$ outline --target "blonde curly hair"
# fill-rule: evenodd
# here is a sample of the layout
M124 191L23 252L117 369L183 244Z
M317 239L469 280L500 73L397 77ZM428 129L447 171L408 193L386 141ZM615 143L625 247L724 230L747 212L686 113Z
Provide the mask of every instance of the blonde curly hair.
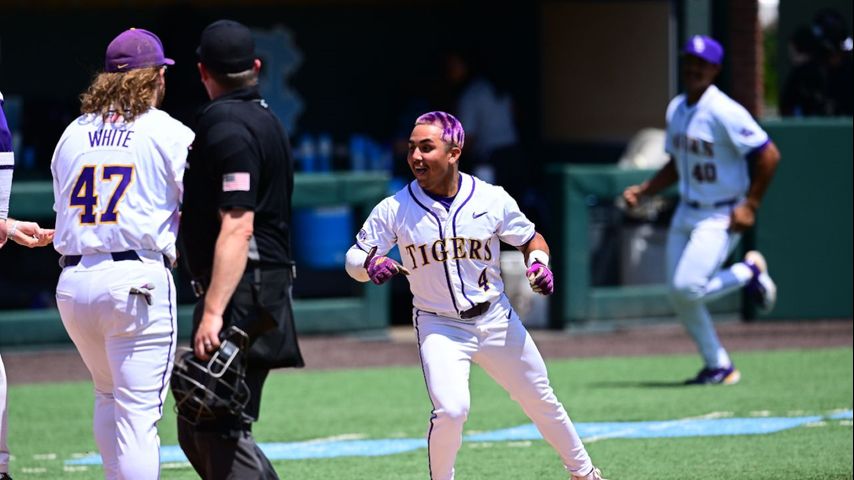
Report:
M109 73L103 72L97 74L86 91L80 95L81 105L81 114L99 114L105 122L114 117L122 117L126 122L130 122L150 109L154 105L159 105L162 100L164 90L161 86L160 73L161 67L147 67L124 72Z

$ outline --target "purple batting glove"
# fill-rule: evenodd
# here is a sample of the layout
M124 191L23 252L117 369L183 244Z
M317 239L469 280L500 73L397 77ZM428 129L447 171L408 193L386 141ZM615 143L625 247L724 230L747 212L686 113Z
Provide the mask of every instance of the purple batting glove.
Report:
M376 256L377 247L372 247L364 264L370 279L374 284L379 285L383 284L395 275L402 272L402 267L392 259L385 256Z
M554 277L552 271L544 264L535 261L526 272L526 276L529 280L531 287L533 291L542 295L551 295L554 291Z

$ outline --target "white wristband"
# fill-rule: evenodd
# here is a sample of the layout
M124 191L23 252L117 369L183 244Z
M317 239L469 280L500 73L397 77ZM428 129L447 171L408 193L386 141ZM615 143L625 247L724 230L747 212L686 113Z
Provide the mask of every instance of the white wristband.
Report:
M16 233L19 222L19 221L16 220L8 230L7 233L7 237L10 238L14 238L15 233Z
M549 255L545 252L541 250L534 250L530 252L526 261L526 265L529 269L535 261L547 266L549 265Z

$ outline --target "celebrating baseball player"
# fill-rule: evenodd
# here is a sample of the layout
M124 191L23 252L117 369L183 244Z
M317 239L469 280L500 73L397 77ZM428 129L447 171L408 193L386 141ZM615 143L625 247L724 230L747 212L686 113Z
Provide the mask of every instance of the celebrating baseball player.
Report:
M121 33L107 46L104 71L98 74L82 97L81 115L68 126L59 141L51 161L56 215L55 249L63 255L56 297L62 321L92 376L95 390L94 431L107 479L159 479L159 440L156 425L161 417L175 351L176 333L176 291L170 268L176 258L176 243L183 174L189 147L195 137L191 130L158 108L164 98L166 67L175 63L165 56L158 36L142 29L131 29Z
M52 241L54 232L52 229L42 229L36 222L25 222L8 218L9 204L14 165L14 156L12 146L12 136L3 110L4 98L0 92L0 249L10 238L18 244L30 247L46 246ZM7 385L4 365L0 356L0 480L11 480L9 473L9 461L10 457L7 439L7 414L6 403Z
M501 188L459 171L459 163L464 143L464 128L454 116L443 112L431 112L418 117L409 139L408 164L416 180L375 206L346 256L346 271L357 281L381 284L398 274L407 275L414 298L413 319L427 388L433 406L428 434L428 461L431 480L453 480L454 467L470 405L469 376L472 361L476 362L516 400L557 452L573 479L601 479L599 470L595 468L570 419L551 388L543 358L504 293L499 260L500 240L517 247L527 259L527 274L534 291L547 296L554 291L554 278L549 266L549 246L518 207L516 201ZM403 265L385 256L396 243L401 253Z
M666 247L667 271L671 300L675 310L698 347L706 365L687 384L733 384L739 381L740 373L719 341L706 303L746 286L762 312L771 311L776 299L776 286L769 275L766 261L761 253L750 250L742 261L722 270L721 265L737 244L743 231L754 225L756 213L780 159L780 153L774 144L745 109L712 84L720 70L724 52L720 44L710 37L697 35L691 38L684 47L682 74L686 92L674 98L667 107L667 131L665 148L671 159L649 181L628 187L622 195L630 207L636 205L642 196L656 194L678 181L681 201L671 223ZM752 164L753 175L748 174Z

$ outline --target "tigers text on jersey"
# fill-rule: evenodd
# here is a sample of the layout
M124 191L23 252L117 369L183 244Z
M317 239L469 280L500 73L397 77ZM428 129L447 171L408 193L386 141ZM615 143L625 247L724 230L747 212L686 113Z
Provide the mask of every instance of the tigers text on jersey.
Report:
M376 245L378 255L385 255L397 243L404 266L412 272L408 277L416 308L432 312L457 314L485 301L493 302L499 298L504 288L500 273L500 247L499 240L514 246L521 246L531 240L536 234L534 224L520 211L516 202L503 188L492 185L464 173L460 173L462 178L458 192L448 210L429 196L413 181L394 195L385 199L374 208L355 239L358 247L366 252Z
M746 157L764 147L769 141L768 136L745 109L712 84L707 89L696 104L688 105L684 94L675 97L670 103L667 110L667 135L664 149L674 158L679 175L679 189L682 200L708 205L741 198L746 194L750 184Z
M83 255L101 252L117 252L129 250L146 250L162 252L174 261L176 257L175 243L177 235L183 176L188 150L194 138L192 130L162 111L152 108L131 123L104 123L99 115L89 114L80 116L67 127L58 143L51 162L56 216L54 247L62 255Z

